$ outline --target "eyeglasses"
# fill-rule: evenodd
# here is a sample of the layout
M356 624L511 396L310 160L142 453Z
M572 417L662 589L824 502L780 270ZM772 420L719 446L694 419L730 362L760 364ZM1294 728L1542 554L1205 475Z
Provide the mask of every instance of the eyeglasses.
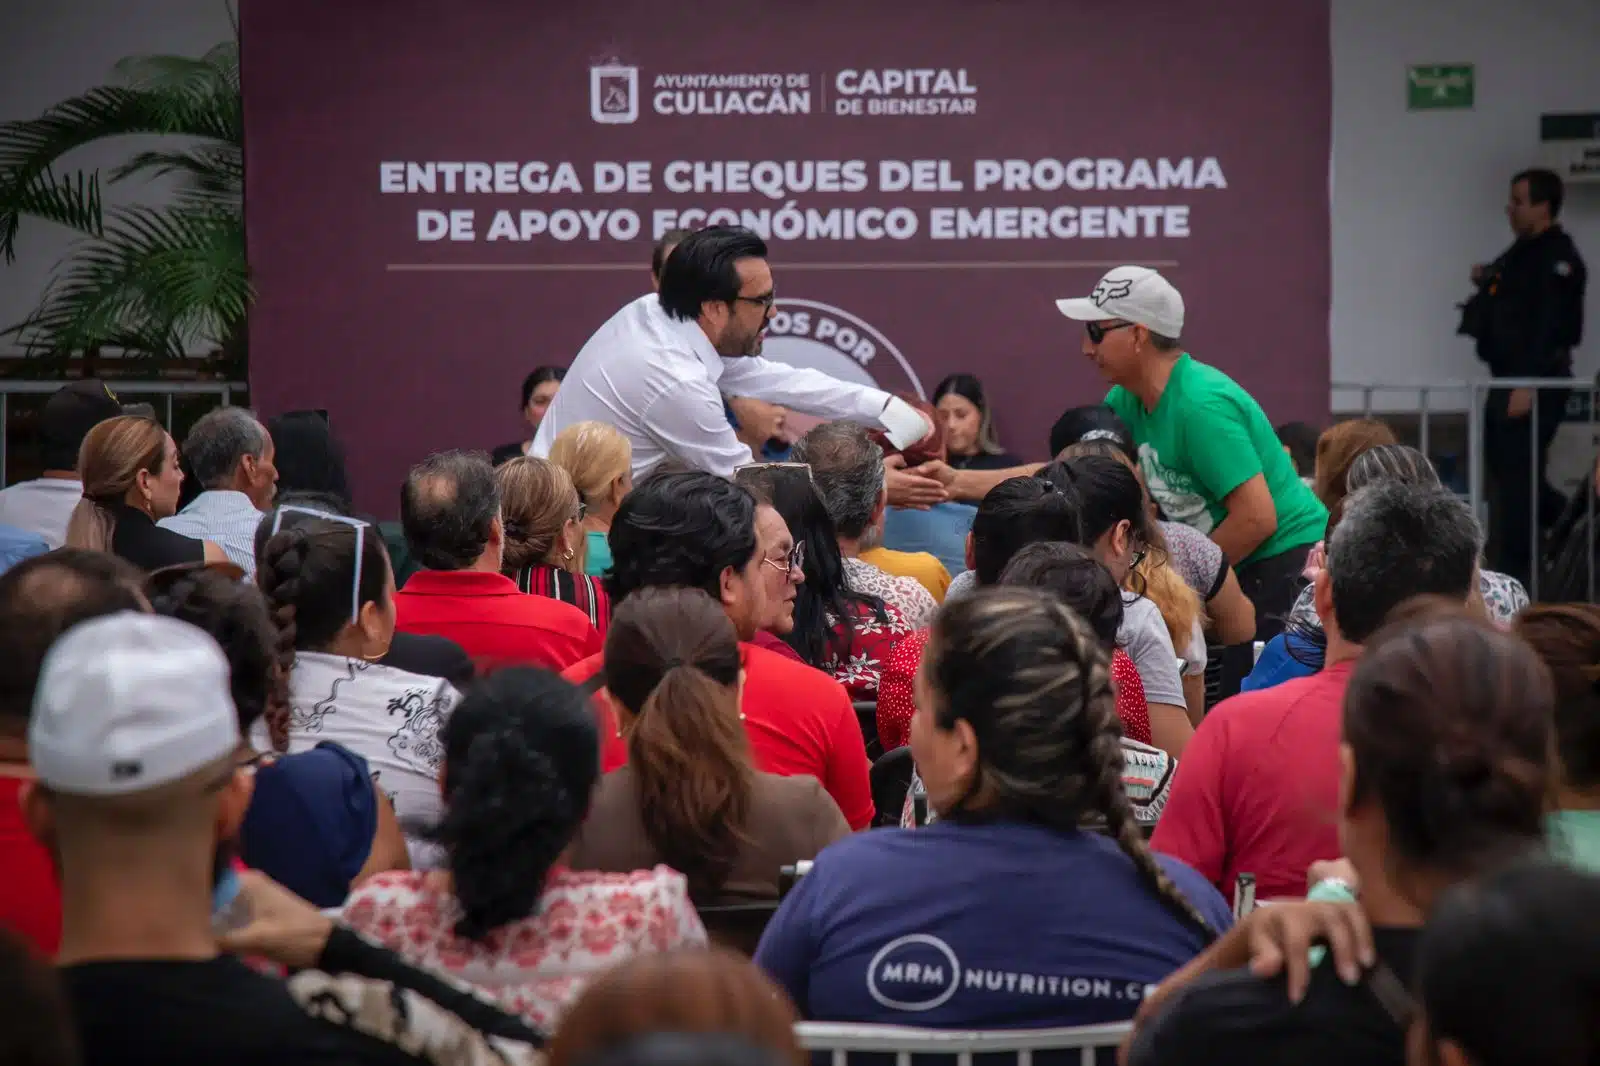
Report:
M284 515L291 512L348 526L355 530L355 558L352 583L350 624L358 624L360 612L360 592L364 550L364 532L369 524L359 520L314 509L290 505L277 507L269 536L275 536L282 528Z
M805 558L805 546L803 542L795 545L784 562L780 562L763 556L762 563L786 575L790 574L796 571L803 571Z
M733 302L747 302L768 310L774 305L776 298L775 289L760 296L750 296L738 295L733 298Z
M1136 323L1125 322L1117 322L1107 325L1096 322L1088 322L1085 326L1087 334L1092 343L1098 345L1104 340L1105 336L1111 332L1133 326Z
M741 472L769 469L803 471L808 479L814 483L812 468L808 463L788 461L771 461L769 462L753 462L736 466L734 471L735 479Z
M582 522L586 517L588 508L586 502L581 497L578 502L575 516L573 520L577 522Z

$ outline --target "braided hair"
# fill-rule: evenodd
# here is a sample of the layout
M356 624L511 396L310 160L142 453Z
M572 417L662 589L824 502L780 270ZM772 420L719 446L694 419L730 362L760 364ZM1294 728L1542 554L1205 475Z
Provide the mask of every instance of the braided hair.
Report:
M985 588L946 604L935 622L923 663L936 690L937 726L947 731L965 719L977 740L980 762L966 790L941 816L956 821L999 817L1073 833L1096 815L1147 886L1178 919L1210 941L1216 932L1157 862L1140 830L1122 784L1123 756L1108 654L1098 636L1055 596L1032 588Z
M287 750L289 721L288 674L278 653L280 633L259 590L216 568L196 567L155 572L147 581L146 590L154 612L190 623L211 635L223 650L230 665L230 684L241 733L247 734L258 719L265 719L274 749Z
M321 651L327 649L351 622L352 586L355 576L357 530L349 524L293 513L284 515L282 527L259 548L256 579L269 604L279 631L278 653L285 672L292 669L295 651ZM386 604L389 566L386 549L375 526L361 530L362 550L360 588L356 591L360 603ZM270 514L262 522L273 522Z
M549 874L583 822L599 775L599 733L588 699L583 690L542 669L516 667L499 670L480 681L456 707L439 733L444 747L443 795L446 811L430 837L445 849L461 914L454 928L459 937L480 942L495 930L535 914Z

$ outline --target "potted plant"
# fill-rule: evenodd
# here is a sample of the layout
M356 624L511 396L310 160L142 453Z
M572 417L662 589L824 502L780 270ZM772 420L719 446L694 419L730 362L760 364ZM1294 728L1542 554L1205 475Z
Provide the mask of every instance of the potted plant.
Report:
M246 263L243 218L242 107L237 44L229 41L198 58L165 55L128 58L115 66L113 83L61 102L37 118L0 124L0 254L8 264L15 259L16 239L24 218L65 225L83 236L58 266L38 306L23 320L0 331L32 357L61 361L110 349L167 363L200 349L220 356L224 373L242 374L246 341L245 320L251 294ZM173 145L138 152L106 175L108 184L164 175L176 181L175 191L163 206L104 207L100 171L58 173L57 163L67 152L92 142L134 134L171 136Z

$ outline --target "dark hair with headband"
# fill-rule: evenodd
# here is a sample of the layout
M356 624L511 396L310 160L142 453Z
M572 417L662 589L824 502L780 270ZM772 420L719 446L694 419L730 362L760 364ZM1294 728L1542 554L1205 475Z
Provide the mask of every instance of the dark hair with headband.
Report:
M618 605L604 641L604 672L607 689L627 720L624 726L645 834L663 861L688 877L692 897L701 900L715 895L728 877L746 840L743 831L750 813L753 782L748 742L739 712L740 653L734 628L721 606L701 589L644 587Z
M495 930L535 913L549 875L583 823L599 773L599 733L589 699L582 690L546 670L510 666L479 680L456 707L439 732L444 749L443 783L444 815L430 837L445 849L461 914L453 930L459 937L480 942Z
M1082 534L1081 503L1070 485L1040 477L1015 477L1002 482L989 491L982 500L973 519L971 531L974 569L978 583L985 586L997 584L1006 565L1026 545L1040 541L1079 542Z
M389 563L379 530L359 520L282 505L263 519L263 523L280 525L277 533L272 533L258 553L256 580L271 607L280 632L280 649L287 666L293 662L293 651L324 651L358 615L360 606L367 603L384 604Z

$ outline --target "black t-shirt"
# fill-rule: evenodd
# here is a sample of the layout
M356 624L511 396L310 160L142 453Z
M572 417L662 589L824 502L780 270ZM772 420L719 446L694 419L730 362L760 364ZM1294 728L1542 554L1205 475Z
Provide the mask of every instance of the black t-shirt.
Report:
M527 1051L542 1045L542 1036L517 1019L341 928L336 928L319 962L323 972L309 970L290 983L255 972L231 956L204 961L126 961L81 963L59 969L80 1044L82 1066L310 1066L326 1063L347 1066L407 1066L435 1061L426 1052L413 1056L398 1045L435 1050L493 1038L514 1042ZM361 974L350 980L327 974Z
M1001 470L1023 465L1024 461L1019 457L1007 452L995 454L981 452L970 456L949 456L948 465L955 469L964 470Z
M1307 1066L1405 1066L1405 1033L1366 982L1353 987L1345 984L1328 958L1313 970L1306 996L1299 1005L1289 1003L1283 979L1259 979L1242 970L1204 976L1175 997L1156 1018L1143 1026L1130 1054L1130 1066L1234 1066L1249 1063ZM1373 936L1379 958L1401 981L1410 981L1418 929L1375 929Z
M204 560L204 542L160 527L144 512L125 506L114 507L116 519L111 546L113 553L148 572L179 564L200 562Z

